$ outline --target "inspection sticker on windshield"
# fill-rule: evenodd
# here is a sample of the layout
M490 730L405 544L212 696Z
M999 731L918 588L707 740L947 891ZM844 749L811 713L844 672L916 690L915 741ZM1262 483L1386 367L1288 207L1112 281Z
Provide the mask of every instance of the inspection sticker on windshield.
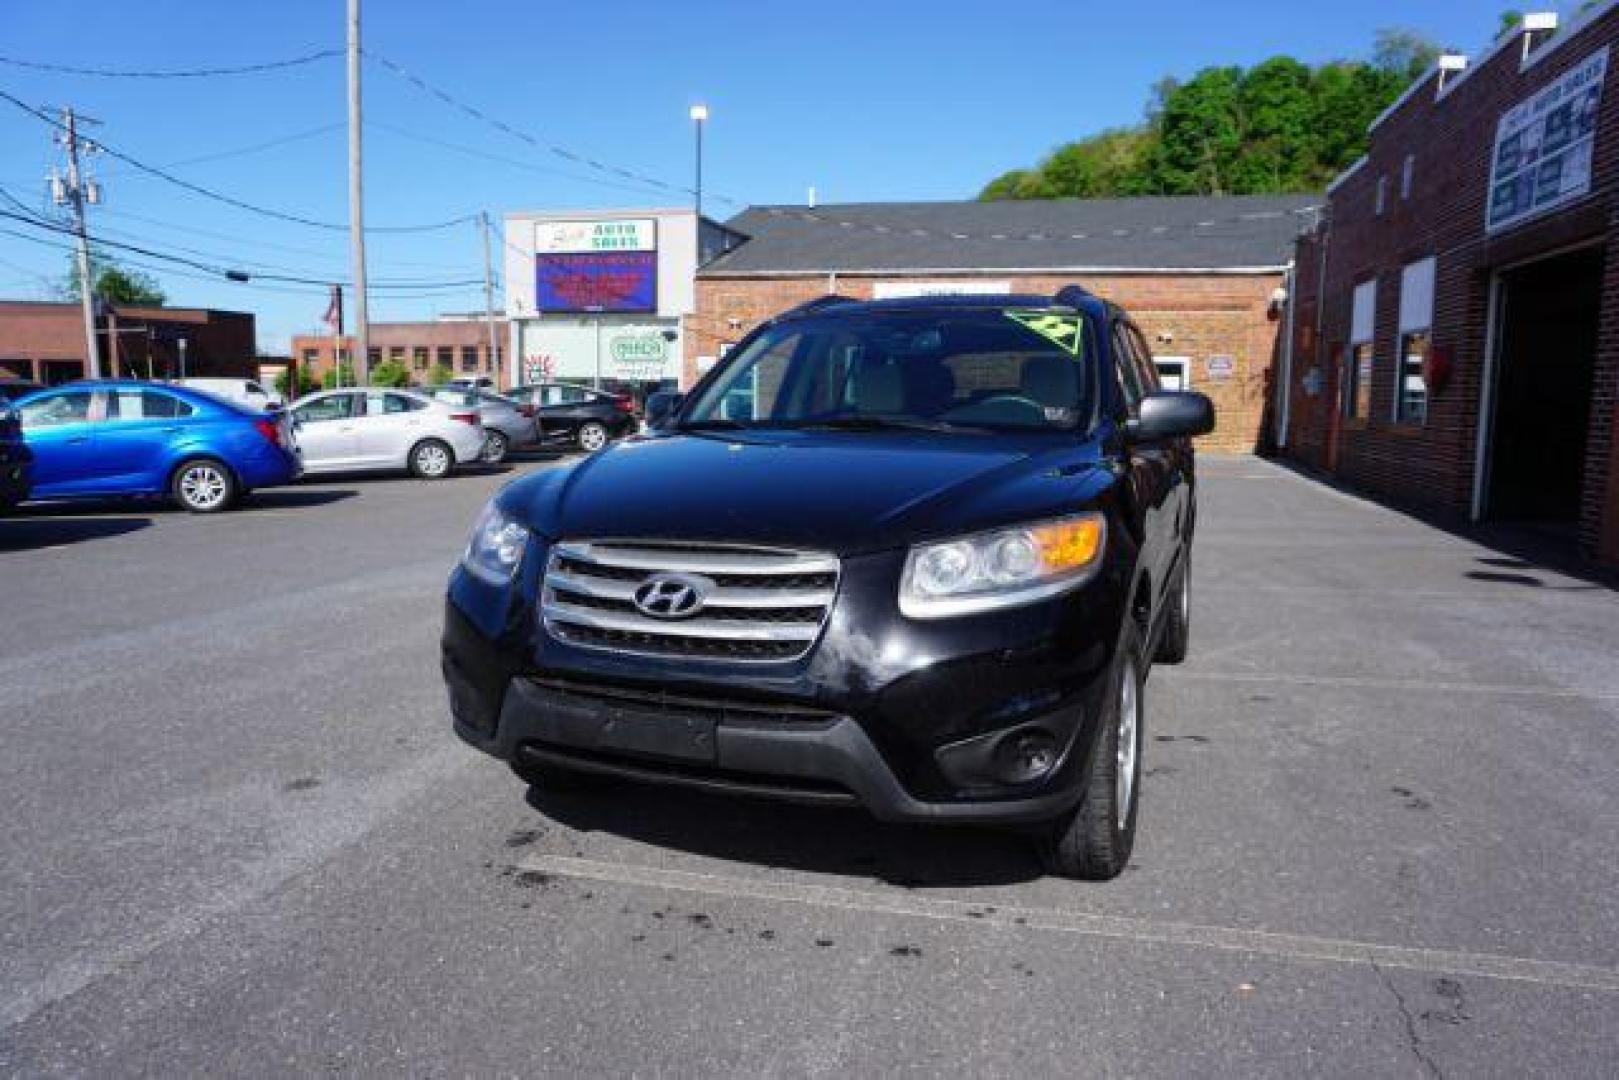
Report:
M1005 310L1005 315L1053 342L1066 351L1076 356L1080 356L1083 340L1083 317L1079 315L1063 315L1040 310Z

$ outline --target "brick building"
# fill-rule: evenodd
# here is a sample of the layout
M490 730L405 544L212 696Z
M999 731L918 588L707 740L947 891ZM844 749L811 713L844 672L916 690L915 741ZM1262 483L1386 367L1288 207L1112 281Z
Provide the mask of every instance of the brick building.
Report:
M182 344L185 375L254 377L257 373L255 317L250 313L155 306L115 305L96 320L104 374L173 379L182 374ZM85 377L87 371L85 334L81 304L74 302L0 301L0 378L7 375L54 385Z
M695 312L686 318L684 384L688 386L746 332L773 314L828 292L863 298L957 292L1048 294L1075 282L1127 308L1147 334L1166 385L1198 389L1214 399L1219 419L1216 431L1202 444L1217 449L1253 450L1265 429L1288 263L1301 222L1318 200L1310 196L860 204L819 207L752 207L726 224L746 240L697 271Z
M1277 412L1276 440L1287 454L1393 499L1474 520L1526 521L1561 534L1604 562L1619 562L1619 468L1613 405L1619 384L1619 94L1603 89L1611 45L1619 34L1619 4L1608 0L1557 29L1554 16L1536 16L1474 63L1448 56L1371 126L1368 154L1330 187L1325 219L1298 243L1294 346Z
M424 381L433 367L441 365L449 369L454 377L490 376L501 386L507 385L501 373L501 349L509 332L504 318L495 321L496 355L490 354L488 325L482 315L446 315L432 321L384 323L372 322L369 328L369 368L373 370L384 361L404 365L413 383ZM292 337L291 354L301 368L318 380L334 366L334 352L346 363L354 344L351 336L338 340L332 335L306 334Z

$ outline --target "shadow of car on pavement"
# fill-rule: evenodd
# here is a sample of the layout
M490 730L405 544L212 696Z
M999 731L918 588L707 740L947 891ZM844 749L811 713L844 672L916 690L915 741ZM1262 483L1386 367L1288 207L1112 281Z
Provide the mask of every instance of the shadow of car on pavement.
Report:
M1029 837L1010 830L896 824L877 821L860 810L811 807L605 779L591 779L566 791L530 786L526 802L546 817L581 832L602 832L669 849L771 867L878 880L906 889L945 888L1016 884L1045 876Z
M18 552L55 547L124 535L152 526L150 517L125 516L118 517L74 518L49 516L20 516L0 518L0 552Z

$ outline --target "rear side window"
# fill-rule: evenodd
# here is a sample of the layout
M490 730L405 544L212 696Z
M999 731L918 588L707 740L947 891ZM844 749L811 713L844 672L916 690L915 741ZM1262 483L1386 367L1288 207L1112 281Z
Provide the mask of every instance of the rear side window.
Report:
M120 390L108 396L107 418L124 420L143 419L163 419L187 417L195 412L191 405L169 394L148 390L132 390Z
M92 394L88 391L67 391L30 402L19 409L24 427L41 428L84 422L89 419Z
M411 412L426 408L425 402L404 395L390 393L382 395L382 413L391 414Z

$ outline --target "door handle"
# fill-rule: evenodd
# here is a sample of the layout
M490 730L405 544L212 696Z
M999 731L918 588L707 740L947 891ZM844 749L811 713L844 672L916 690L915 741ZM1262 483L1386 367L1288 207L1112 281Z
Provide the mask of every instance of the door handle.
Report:
M65 441L69 444L80 444L88 442L90 438L88 435L77 435L68 437Z
M169 426L162 429L165 433L173 434L181 432L184 429L180 426Z

